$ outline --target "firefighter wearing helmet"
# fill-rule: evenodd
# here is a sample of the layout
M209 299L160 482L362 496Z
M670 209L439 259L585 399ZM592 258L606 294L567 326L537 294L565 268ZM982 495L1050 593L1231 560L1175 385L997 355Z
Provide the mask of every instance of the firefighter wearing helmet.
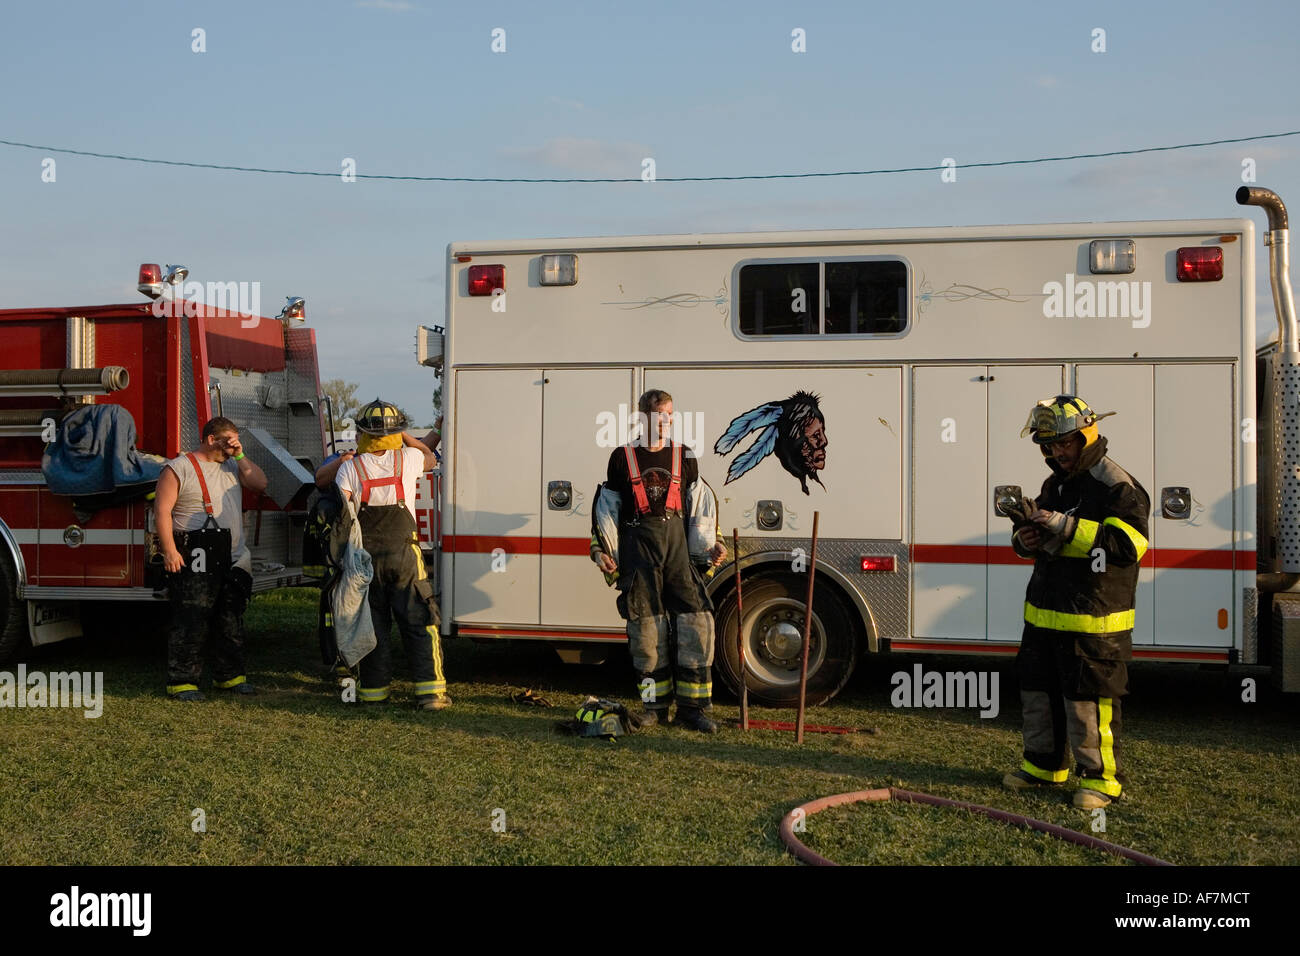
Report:
M378 643L360 662L359 700L372 703L388 700L392 674L389 643L392 620L395 616L415 685L416 703L421 709L439 710L449 706L438 628L439 614L419 546L414 506L417 483L424 472L434 466L434 456L422 443L405 433L407 419L394 404L377 399L362 408L357 417L358 453L339 467L336 480L343 496L357 504L363 547L371 556L374 574L368 589L368 601Z
M1098 414L1076 395L1060 395L1036 403L1021 434L1038 444L1051 471L1036 502L1022 500L1018 509L1007 509L1015 524L1012 543L1019 556L1036 560L1025 599L1025 625L1017 662L1023 709L1023 762L1018 770L1004 776L1003 785L1015 790L1065 786L1071 750L1079 782L1072 803L1083 810L1105 806L1122 796L1119 750L1120 699L1126 694L1139 564L1148 546L1149 496L1137 480L1107 456L1107 440L1099 435L1097 421L1114 413Z

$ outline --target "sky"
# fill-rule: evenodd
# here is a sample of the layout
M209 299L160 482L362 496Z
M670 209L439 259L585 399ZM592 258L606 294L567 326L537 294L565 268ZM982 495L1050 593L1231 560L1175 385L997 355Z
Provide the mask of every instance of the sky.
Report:
M1300 137L1111 158L982 169L961 164L1141 148L1300 130L1299 5L1285 2L880 3L773 0L450 4L418 0L319 0L315 2L55 2L5 5L0 36L0 138L46 148L0 147L0 309L143 301L134 287L140 262L184 263L195 281L260 282L263 314L275 315L287 295L303 296L318 341L322 379L343 378L406 407L421 425L431 421L435 375L415 362L415 328L445 322L445 248L451 241L575 236L1234 217L1265 218L1233 201L1248 159L1258 185L1274 188L1300 212ZM645 157L654 158L657 177L799 173L959 164L955 183L932 171L886 175L701 183L641 182ZM627 177L626 184L530 184L342 180L348 158L361 174L467 177ZM48 147L190 162L323 172L330 176L292 176L167 166L70 155ZM1271 315L1267 270L1261 267L1257 290L1261 315Z

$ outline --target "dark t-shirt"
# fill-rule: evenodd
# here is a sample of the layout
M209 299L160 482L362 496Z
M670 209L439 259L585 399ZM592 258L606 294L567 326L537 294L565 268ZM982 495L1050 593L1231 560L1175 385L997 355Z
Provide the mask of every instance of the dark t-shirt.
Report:
M661 450L652 452L642 446L634 449L645 487L650 509L650 515L660 517L664 516L666 497L671 481L672 453L671 446L666 444ZM607 470L607 485L621 496L620 522L628 522L636 517L636 503L630 480L624 449L620 447L611 454ZM682 458L681 488L684 497L685 489L698 479L698 462L690 448L684 446Z

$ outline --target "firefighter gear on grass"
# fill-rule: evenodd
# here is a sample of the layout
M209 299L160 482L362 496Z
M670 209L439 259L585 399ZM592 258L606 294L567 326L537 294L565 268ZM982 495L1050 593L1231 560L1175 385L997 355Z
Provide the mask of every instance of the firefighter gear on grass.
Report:
M1075 396L1059 396L1035 406L1024 434L1032 433L1052 470L1037 499L1039 509L1052 513L1039 523L1041 546L1033 551L1021 539L1024 525L1013 534L1013 546L1020 556L1036 558L1025 601L1025 626L1017 661L1023 708L1023 761L1019 774L1048 785L1066 782L1069 765L1068 745L1073 754L1081 792L1075 796L1076 806L1100 806L1122 795L1122 777L1118 743L1121 720L1121 699L1127 692L1127 661L1131 659L1138 566L1148 547L1149 496L1139 482L1106 455L1107 442L1096 433L1096 414ZM1047 445L1066 440L1076 432L1085 440L1075 465L1067 471L1052 457Z
M627 633L640 696L648 713L665 723L674 698L680 712L706 712L711 706L711 668L714 652L713 608L702 579L716 535L716 501L706 483L699 479L697 461L681 444L669 443L657 452L629 445L615 451L610 459L606 484L599 489L593 515L593 560L603 551L618 563L617 578L619 614L627 621Z
M368 452L356 456L341 468L336 479L341 487L349 490L359 506L357 517L364 549L370 556L374 573L368 589L368 602L378 644L360 661L359 701L378 702L388 699L392 676L390 636L394 618L404 643L418 703L423 706L448 703L438 627L440 619L419 547L415 519L407 505L408 495L404 478L418 477L424 457L417 449L403 449L400 433L370 441ZM378 504L371 500L378 494L388 504Z

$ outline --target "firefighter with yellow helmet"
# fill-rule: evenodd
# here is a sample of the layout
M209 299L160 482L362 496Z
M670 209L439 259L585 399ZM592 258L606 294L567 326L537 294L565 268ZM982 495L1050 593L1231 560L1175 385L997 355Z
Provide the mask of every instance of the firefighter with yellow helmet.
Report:
M378 399L362 408L357 417L358 453L339 467L336 480L344 497L357 504L363 547L371 556L374 572L367 596L378 644L360 663L359 698L363 703L388 700L392 673L389 644L392 618L396 618L415 686L416 702L421 709L439 710L449 706L438 628L438 611L419 547L414 509L417 483L424 472L434 466L434 457L424 444L405 433L407 419L395 405Z
M1131 660L1136 588L1140 562L1148 546L1149 495L1138 481L1107 456L1107 440L1099 435L1097 421L1113 413L1098 414L1076 395L1060 395L1036 403L1021 434L1038 444L1052 473L1043 483L1037 502L1022 502L1012 541L1018 555L1036 560L1025 599L1025 625L1017 662L1023 709L1023 761L1019 769L1004 776L1003 785L1015 790L1065 785L1072 750L1079 783L1072 804L1085 810L1104 806L1119 798L1123 790L1117 742L1120 728L1120 700L1127 692L1127 661Z

